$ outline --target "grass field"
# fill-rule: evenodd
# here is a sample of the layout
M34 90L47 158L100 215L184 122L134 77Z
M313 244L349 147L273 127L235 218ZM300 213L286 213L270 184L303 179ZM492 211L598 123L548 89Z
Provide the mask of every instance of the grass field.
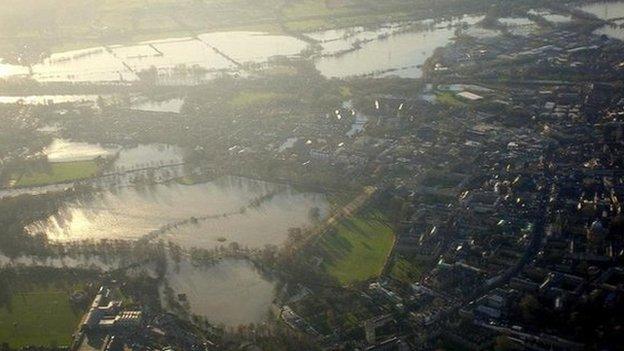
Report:
M391 277L405 283L413 283L419 281L422 275L426 270L428 264L425 262L414 260L401 256L397 256L392 265L389 271Z
M88 178L93 176L97 173L98 167L97 163L94 161L78 161L74 162L50 163L50 168L48 172L40 171L29 173L24 173L14 178L18 181L14 184L19 187L35 186L59 183Z
M68 293L63 291L38 290L26 293L17 293L12 296L10 307L0 306L0 341L7 342L13 349L29 345L44 346L57 346L70 345L73 333L79 322L82 315L82 311L75 311L70 304Z
M454 93L450 92L442 92L437 94L436 93L437 102L444 105L452 107L462 107L466 105L463 101L459 100Z
M395 237L392 229L387 225L385 216L377 211L365 211L353 217L342 220L336 227L334 232L326 233L322 239L320 244L326 254L324 268L342 284L348 284L368 279L377 276L381 273L394 242Z

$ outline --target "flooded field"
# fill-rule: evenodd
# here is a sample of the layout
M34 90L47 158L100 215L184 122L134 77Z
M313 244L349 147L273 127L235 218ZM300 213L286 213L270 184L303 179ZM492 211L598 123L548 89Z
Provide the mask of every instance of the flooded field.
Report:
M92 160L99 157L110 157L114 155L116 151L116 149L104 147L98 144L92 144L88 143L71 141L66 139L55 139L50 145L44 148L43 152L47 157L49 162L70 162Z
M309 45L305 42L285 35L270 35L259 32L216 32L203 34L193 37L171 38L153 41L147 41L125 46L117 45L90 48L54 53L40 63L27 67L2 63L0 67L0 77L19 76L29 75L41 82L126 82L139 80L139 75L153 68L157 76L202 79L208 77L212 72L225 71L237 71L242 63L262 63L274 56L292 56L300 54Z
M624 1L616 1L612 2L599 2L588 4L578 8L583 11L594 15L604 20L611 20L624 18Z
M212 248L234 242L252 248L261 248L268 244L282 244L286 239L289 228L313 224L310 213L317 207L321 217L326 215L328 208L324 195L309 193L300 193L286 186L235 177L224 177L208 183L185 185L174 183L106 190L84 199L66 204L58 213L45 220L29 225L27 229L30 233L45 232L50 240L65 241L92 239L139 239L145 237L171 240L187 247Z
M260 32L250 32L235 31L231 32L218 32L202 34L198 36L199 40L215 48L229 58L240 64L251 63L261 63L266 61L275 56L294 56L299 54L308 47L307 43L298 39L289 36L281 35L271 35Z
M86 102L90 103L94 103L97 101L98 95L31 95L29 96L0 96L0 104L5 104L22 103L28 105L37 105L67 103Z
M556 24L572 22L572 16L568 15L564 15L551 12L547 10L543 10L541 9L539 10L532 10L528 11L529 14L539 16L546 20L547 21Z
M593 34L600 35L605 35L615 39L624 40L624 1L616 1L612 2L599 2L585 5L578 8L581 10L594 15L599 18L611 22L596 30Z
M158 101L146 99L139 99L131 104L131 109L141 111L160 112L179 113L181 110L184 103L184 98L174 98Z
M178 164L184 162L183 152L182 148L166 144L141 144L131 147L125 147L119 150L114 160L113 165L114 171L121 172L158 166Z
M260 323L267 320L270 307L275 296L275 284L267 279L248 261L235 259L223 259L214 265L206 267L195 267L187 261L181 261L177 269L170 269L166 277L169 284L176 294L184 294L189 304L191 313L207 317L210 322L231 327L253 323Z
M431 56L436 48L447 45L454 37L458 26L466 26L473 25L482 19L482 16L468 16L458 20L438 23L427 29L403 32L391 27L385 27L374 34L366 34L366 36L377 38L360 44L363 40L358 41L357 48L342 54L322 57L317 60L316 67L324 76L342 78L351 76L372 75L379 75L387 73L405 78L419 78L422 73L420 66ZM336 39L342 33L333 31L322 36L317 34L317 38L335 39L332 44L332 52L353 46L351 42L358 34L351 36L346 31L347 37L342 39ZM366 31L360 32L358 28L351 30L357 33L367 33Z
M624 41L624 20L618 20L613 22L613 24L609 24L602 27L593 32L594 34L601 35L605 35L612 38Z

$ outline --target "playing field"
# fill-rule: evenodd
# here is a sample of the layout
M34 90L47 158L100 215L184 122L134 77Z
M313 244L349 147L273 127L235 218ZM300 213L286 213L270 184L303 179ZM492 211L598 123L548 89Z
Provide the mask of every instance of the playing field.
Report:
M16 177L17 181L15 185L19 187L35 186L59 183L66 182L88 178L93 176L97 173L98 167L96 161L77 161L73 162L51 163L49 171L40 171L29 173L25 173L20 176Z
M77 326L82 315L81 311L74 311L70 304L68 292L40 290L26 293L17 293L12 296L10 306L0 306L0 341L8 342L11 347L17 348L29 345L42 346L59 346L70 345L72 338L72 334Z
M324 262L324 268L342 284L348 284L378 276L381 272L394 243L395 237L393 230L386 222L385 216L377 211L366 211L350 218L341 220L333 232L325 234L321 241L321 246L326 254Z

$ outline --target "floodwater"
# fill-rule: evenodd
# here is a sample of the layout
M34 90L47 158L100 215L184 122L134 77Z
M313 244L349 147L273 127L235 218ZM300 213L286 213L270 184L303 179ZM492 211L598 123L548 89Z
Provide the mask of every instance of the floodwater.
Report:
M589 4L579 7L579 9L588 13L595 15L599 18L606 20L610 20L624 18L624 1L617 1L613 2L598 2Z
M624 41L624 20L616 20L610 25L608 24L594 31L594 34L599 35L606 35L611 38L618 39Z
M266 61L275 56L294 56L299 54L308 47L308 43L289 36L279 35L270 35L265 33L257 32L231 31L233 32L218 32L202 34L198 36L200 40L217 49L240 64L250 63L261 63Z
M539 9L541 10L536 10L532 9L534 10L529 10L528 13L534 15L539 16L545 19L546 21L557 24L571 22L573 18L569 15L564 15L551 12L547 10Z
M184 98L174 98L158 101L154 100L142 99L136 101L131 104L131 109L135 110L144 111L157 112L180 113L181 110L184 103Z
M594 31L594 34L599 35L605 35L611 38L622 40L624 40L624 1L615 1L613 2L599 2L585 5L579 8L579 9L597 16L599 18L605 20L612 22Z
M502 18L499 18L498 21L505 26L508 32L513 35L522 36L527 36L531 34L536 32L539 28L537 24L530 19L526 17L506 17Z
M118 188L97 193L91 197L67 203L55 214L44 220L28 225L27 230L32 233L43 232L52 240L58 241L114 239L138 239L143 238L171 240L187 247L213 248L234 242L250 248L261 248L268 244L280 245L285 242L289 228L313 224L312 209L318 208L322 218L327 214L328 205L324 195L298 192L288 186L237 177L224 177L207 183L184 185L173 182L142 187Z
M0 59L0 77L21 76L25 76L29 74L29 71L27 67L5 63L4 63L2 59Z
M473 25L482 19L482 16L469 16L456 21L451 21L439 23L429 30L402 32L394 34L383 35L378 39L361 44L360 48L340 55L320 57L316 62L316 67L324 76L342 78L351 76L372 75L378 75L387 73L405 78L419 78L422 74L420 66L431 56L436 48L447 45L455 36L455 32L459 24ZM349 39L341 39L349 44ZM386 32L380 34L387 34L388 28Z
M396 33L405 29L405 25L391 23L374 30L368 30L361 26L315 32L304 34L308 37L318 42L322 49L321 55L333 55L354 49L358 44L382 38ZM428 23L422 23L423 26Z
M167 144L142 144L132 147L125 147L120 150L116 156L113 165L115 171L127 171L140 169L157 167L165 165L172 165L184 162L183 150L180 147Z
M105 147L99 144L72 141L58 138L53 140L51 144L42 151L47 157L49 162L70 162L92 160L99 157L108 158L114 158L113 166L116 171L126 171L181 163L184 161L182 148L166 144L139 144L135 146L128 147L108 146ZM57 127L54 131L59 131Z
M41 82L62 81L85 82L116 81L133 81L138 79L135 73L128 69L121 60L116 59L105 47L95 47L86 49L55 53L41 63L33 65L33 78Z
M185 65L189 67L198 66L208 70L227 70L235 67L232 63L204 43L193 38L176 38L167 40L141 43L140 45L115 47L111 50L117 58L125 63L136 72L148 69L153 66L162 72L167 72L171 74L173 69L180 65Z
M55 139L50 145L44 148L43 152L47 157L49 162L68 162L92 160L99 157L110 157L115 153L116 149L106 148L98 144L93 144L82 142L77 142L64 139Z
M308 43L292 37L255 32L238 32L219 32L202 34L195 37L172 38L141 42L125 46L115 45L104 47L95 47L56 53L29 68L23 66L0 63L0 78L15 76L31 75L35 79L42 82L58 81L63 82L129 82L138 80L143 71L154 68L158 77L177 77L179 81L188 78L197 81L210 76L214 73L224 71L233 72L238 71L239 65L250 62L255 63L262 63L274 56L293 56L299 54L308 47Z
M0 96L0 103L5 104L22 103L28 105L39 105L55 103L65 103L86 102L93 103L97 101L98 95L31 95L29 96Z
M523 26L530 25L534 23L533 21L526 17L503 17L498 19L499 22L504 25L509 26Z
M208 266L195 267L185 260L179 263L178 269L170 269L166 277L169 284L176 294L185 294L192 313L206 317L212 323L232 327L254 323L261 323L267 320L269 310L276 293L275 284L269 280L248 261L237 259L223 259L214 265Z

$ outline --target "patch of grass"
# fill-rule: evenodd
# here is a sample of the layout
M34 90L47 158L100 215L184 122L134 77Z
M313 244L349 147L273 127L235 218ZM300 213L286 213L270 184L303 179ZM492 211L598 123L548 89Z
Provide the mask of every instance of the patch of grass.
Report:
M437 99L437 102L441 104L453 107L460 107L465 106L465 103L458 99L454 93L450 92L441 92L436 95Z
M29 345L44 346L62 346L71 344L72 335L82 316L82 312L73 308L70 303L68 292L42 289L21 293L17 293L13 295L9 306L0 306L0 340L7 343L15 349Z
M325 260L323 265L327 272L343 284L348 284L369 279L377 276L381 273L394 242L395 238L393 230L386 222L385 216L378 211L367 211L350 218L341 220L333 231L326 233L321 240L320 244L325 253Z
M64 162L60 163L50 163L50 169L43 171L44 170L27 173L22 173L19 177L15 177L17 180L15 185L20 187L35 186L59 183L89 178L97 174L98 168L96 161L92 160L88 161Z
M389 272L390 276L395 279L405 283L413 283L419 280L424 272L425 272L428 264L419 260L415 260L399 255L393 262Z

